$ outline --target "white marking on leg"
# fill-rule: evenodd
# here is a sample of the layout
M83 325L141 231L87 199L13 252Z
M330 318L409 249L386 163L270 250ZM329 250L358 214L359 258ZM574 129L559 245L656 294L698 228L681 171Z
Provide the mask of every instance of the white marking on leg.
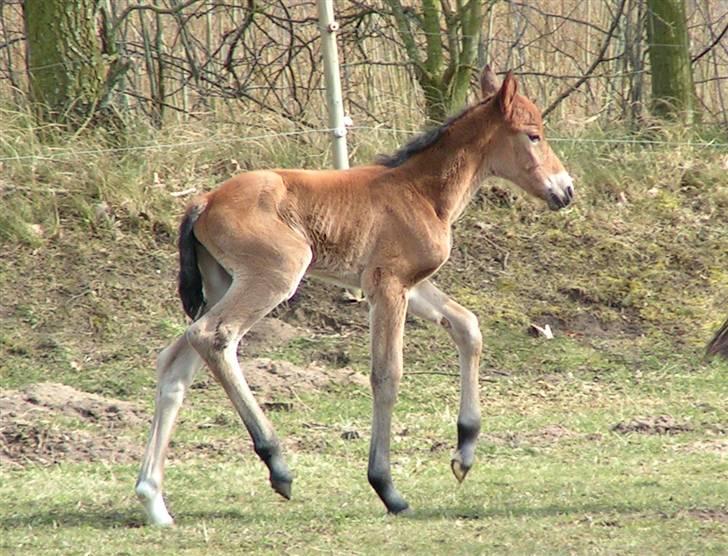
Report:
M166 527L173 525L174 521L168 512L160 489L146 480L142 480L136 484L135 490L138 498L143 506L149 522L152 525Z
M158 372L158 382L154 416L136 487L136 493L146 512L149 522L154 525L169 526L173 521L165 506L162 491L165 457L174 424L186 390L196 371L202 366L202 361L183 336L160 353L157 364Z

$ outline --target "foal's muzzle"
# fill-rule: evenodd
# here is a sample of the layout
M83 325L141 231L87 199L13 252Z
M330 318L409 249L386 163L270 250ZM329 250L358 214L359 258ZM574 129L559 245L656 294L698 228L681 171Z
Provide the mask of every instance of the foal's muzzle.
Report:
M548 193L547 202L551 210L558 210L566 207L572 202L574 195L573 181L567 172L561 172L549 177L547 183Z

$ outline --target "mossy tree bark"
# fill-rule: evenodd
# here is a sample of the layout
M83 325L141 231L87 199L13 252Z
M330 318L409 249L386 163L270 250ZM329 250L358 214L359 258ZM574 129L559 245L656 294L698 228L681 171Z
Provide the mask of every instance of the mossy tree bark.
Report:
M400 0L386 0L393 14L399 36L403 43L409 60L413 65L416 77L424 93L428 120L441 123L450 112L462 106L466 99L471 77L474 71L486 7L490 8L495 1L472 0L465 2L457 1L454 8L449 0L422 0L420 8L404 7ZM424 40L424 50L420 44ZM424 38L418 42L419 37Z
M27 62L31 97L38 107L42 119L74 125L81 123L95 112L104 93L105 67L97 25L97 0L24 0L24 14L27 42Z
M648 0L648 19L647 23L652 85L652 113L659 117L679 120L688 124L693 123L696 113L696 102L689 47L684 0Z

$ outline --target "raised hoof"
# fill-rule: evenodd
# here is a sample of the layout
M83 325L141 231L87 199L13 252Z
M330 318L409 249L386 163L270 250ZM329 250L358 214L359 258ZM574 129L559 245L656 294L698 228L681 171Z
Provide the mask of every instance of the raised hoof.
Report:
M292 492L292 481L271 481L271 485L274 490L283 497L288 500L292 499L291 498Z
M462 483L470 469L470 467L463 466L461 462L455 458L451 460L451 467L452 471L459 483Z

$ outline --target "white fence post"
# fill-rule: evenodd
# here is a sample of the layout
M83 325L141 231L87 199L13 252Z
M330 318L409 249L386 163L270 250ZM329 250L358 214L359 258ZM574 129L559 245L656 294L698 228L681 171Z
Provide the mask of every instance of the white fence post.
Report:
M336 36L338 25L334 18L333 0L318 0L320 30L322 34L322 49L329 116L329 125L332 130L332 141L334 160L334 164L337 169L345 169L349 168L347 143L346 138L347 133L344 116Z

